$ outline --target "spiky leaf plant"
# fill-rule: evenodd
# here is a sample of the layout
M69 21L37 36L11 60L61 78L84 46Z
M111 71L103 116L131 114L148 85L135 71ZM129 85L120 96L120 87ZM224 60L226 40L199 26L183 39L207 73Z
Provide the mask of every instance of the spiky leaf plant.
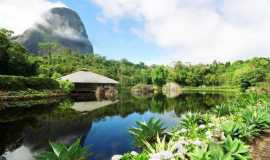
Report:
M73 143L73 144L68 147L63 144L57 143L52 143L50 142L51 151L46 151L39 154L36 158L38 160L86 160L88 153L87 149L81 146L80 143L80 138Z
M156 141L156 136L159 135L163 135L163 134L165 130L166 129L162 126L164 125L161 120L152 118L145 122L136 122L136 126L134 128L130 128L129 131L132 136L133 134L135 145L142 147L144 146L144 142L146 141L150 143L152 143Z

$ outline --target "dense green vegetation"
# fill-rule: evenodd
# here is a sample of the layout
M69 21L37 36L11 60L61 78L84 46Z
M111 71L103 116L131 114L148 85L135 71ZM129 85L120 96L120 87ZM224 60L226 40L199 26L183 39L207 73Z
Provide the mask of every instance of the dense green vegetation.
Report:
M120 81L122 86L132 86L139 83L150 84L154 84L158 86L162 86L167 82L173 81L183 86L219 86L240 87L244 90L251 86L255 86L259 82L269 83L270 79L270 58L255 58L244 61L241 60L233 62L221 63L215 61L211 64L201 64L193 65L177 62L172 66L154 65L148 66L143 63L136 64L132 63L127 60L109 60L102 56L95 54L84 54L76 53L66 48L60 48L56 43L48 43L39 45L43 54L42 56L33 55L28 53L22 46L12 40L11 36L12 32L2 29L0 32L0 74L14 75L33 76L56 78L73 72L79 70L90 70L94 72L99 73Z
M36 75L37 73L37 69L38 67L36 62L32 60L30 54L26 51L27 50L18 43L11 40L12 32L4 29L0 29L0 74L15 75L27 76Z
M1 90L10 91L26 90L30 88L36 90L55 90L60 89L59 83L55 80L48 78L31 77L15 76L0 76L0 86Z
M240 160L250 160L251 158L248 144L256 137L264 133L265 129L270 128L270 101L269 96L253 94L243 94L224 104L216 107L209 113L196 113L188 112L182 115L179 124L175 127L164 132L163 126L154 124L152 119L146 123L139 125L135 128L136 134L131 132L137 142L138 138L142 140L144 145L138 145L143 148L141 153L128 153L123 155L117 155L119 160L132 159L136 160L139 157L144 157L141 159L155 159L159 160L168 159L207 160ZM156 140L149 139L150 128L155 132L159 131L156 136ZM139 132L139 131L147 130L147 132Z
M63 144L59 143L50 143L50 144L52 151L49 151L43 152L35 158L38 160L86 160L89 153L88 154L87 148L82 147L81 144L80 139L77 139L75 142L68 147Z

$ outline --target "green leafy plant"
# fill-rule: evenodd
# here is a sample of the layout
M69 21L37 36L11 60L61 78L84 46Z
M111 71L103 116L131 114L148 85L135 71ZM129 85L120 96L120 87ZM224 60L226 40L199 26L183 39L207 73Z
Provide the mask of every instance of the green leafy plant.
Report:
M188 128L192 126L206 125L208 122L209 124L210 118L208 114L203 115L199 113L193 113L189 112L185 114L181 117L181 119L180 123L181 127Z
M199 138L204 136L206 131L207 131L207 127L210 121L210 116L209 114L205 114L195 113L188 112L181 117L179 125L179 131L181 131L185 130L186 131L182 134L180 135L185 136L191 138Z
M165 129L163 126L163 125L162 121L158 119L151 118L146 122L136 122L136 127L132 128L129 129L130 134L133 135L135 143L138 146L143 147L145 141L150 142L150 143L155 142L157 134L158 135L162 135L165 130Z
M60 89L66 93L70 93L74 88L75 87L73 83L69 81L65 80L58 80L60 87Z
M194 151L189 153L188 156L191 158L189 159L196 160L208 160L209 158L209 153L207 151L207 147L203 147L205 148L195 148Z
M150 157L150 159L161 159L159 160L166 159L174 159L176 160L184 158L184 157L186 153L186 149L181 145L181 146L177 144L178 143L173 141L173 140L166 141L166 137L164 136L162 139L157 135L156 143L152 144L146 141L144 142L146 147L145 148L146 153L148 153Z
M232 107L229 105L222 104L217 106L213 109L213 111L216 115L220 117L223 116L229 115L235 113L237 109L237 107Z
M241 141L237 139L233 140L229 135L228 137L224 143L225 144L216 144L212 143L207 147L199 148L195 148L194 151L188 154L190 158L190 159L195 160L250 160L251 158L249 152L248 146L247 146Z
M248 125L242 122L230 121L229 121L222 124L221 127L224 132L225 136L229 136L233 138L234 139L240 139L244 141L249 141L253 139L254 137L259 135L260 130L257 129L255 125Z
M253 109L248 109L243 111L242 116L243 119L246 124L250 126L253 125L254 127L262 132L262 131L270 126L270 117L269 112L268 112L265 110L259 108L255 109L257 108Z
M229 135L223 145L224 147L224 149L227 155L228 153L232 158L233 159L237 159L246 160L251 159L250 157L249 150L248 146L244 144L241 140L235 139L233 140Z
M63 144L59 143L51 143L50 141L50 144L52 151L47 151L43 152L36 157L37 160L86 160L87 156L88 156L87 149L81 146L80 143L80 138L73 143L73 144L68 147Z
M161 140L160 138L157 134L156 139L156 143L152 144L146 141L144 142L146 146L146 151L149 153L157 153L163 151L167 151L174 152L176 150L175 143L172 141L166 142L166 137L164 136Z
M142 153L135 155L131 153L124 154L122 158L120 159L123 160L149 160L149 156L146 152L142 152Z

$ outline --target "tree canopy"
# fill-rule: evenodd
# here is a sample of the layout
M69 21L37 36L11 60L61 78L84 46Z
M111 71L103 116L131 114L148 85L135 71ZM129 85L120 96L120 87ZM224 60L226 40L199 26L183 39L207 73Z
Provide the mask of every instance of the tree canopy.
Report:
M27 52L26 49L16 42L11 39L12 32L1 28L0 33L0 74L15 75L22 75L27 76L36 75L42 77L59 77L80 70L89 70L109 77L119 81L122 86L131 86L139 83L154 84L161 86L168 82L173 81L183 86L237 86L242 86L243 88L255 85L259 82L270 82L270 58L254 58L245 61L241 60L233 62L222 63L215 61L210 64L197 64L193 65L180 62L176 62L174 66L158 65L149 66L141 62L137 64L131 62L125 59L119 60L110 60L103 56L96 54L83 54L74 52L67 48L62 48L58 45L54 43L44 43L39 45L43 53L42 55L34 55Z

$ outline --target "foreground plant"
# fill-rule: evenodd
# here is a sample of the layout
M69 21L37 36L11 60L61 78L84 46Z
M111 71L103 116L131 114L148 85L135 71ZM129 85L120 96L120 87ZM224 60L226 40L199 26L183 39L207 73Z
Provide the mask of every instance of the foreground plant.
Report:
M195 113L189 112L183 115L180 119L179 125L170 130L166 134L166 138L162 132L157 133L157 129L162 126L160 121L155 125L160 127L152 127L154 122L139 122L136 124L140 127L130 129L136 132L131 132L136 140L144 144L140 146L143 152L136 155L128 154L116 160L125 160L128 158L131 160L207 160L250 160L251 158L249 148L246 143L261 135L265 129L270 128L270 98L265 96L250 94L252 95L241 95L233 100L217 107L209 113ZM138 159L139 155L143 158Z
M263 108L256 108L252 109L248 109L244 111L243 110L242 117L245 123L251 126L252 125L259 130L262 131L267 128L269 128L270 124L270 118L269 111Z
M82 147L80 144L80 139L78 139L72 144L68 147L63 144L59 143L51 143L50 141L50 146L52 151L47 151L43 152L35 158L38 160L86 160L88 156L88 152L86 148Z
M152 143L156 141L156 136L158 135L162 135L165 130L165 129L161 120L152 118L145 122L136 122L136 127L129 129L130 134L133 135L135 143L137 146L142 147L145 145L145 142L149 142Z
M161 141L160 136L157 136L157 142L153 144L153 145L147 142L145 142L146 147L145 149L146 151L149 155L151 160L162 160L178 158L184 158L185 152L186 154L186 150L181 142L181 145L180 143L169 140L169 142L166 142L166 137L164 136Z
M245 145L242 141L238 140L234 140L230 137L229 136L223 144L220 144L210 143L208 146L199 148L200 147L195 148L194 151L189 153L189 159L194 160L250 160L251 158L249 154L249 151L248 146Z
M124 156L120 155L120 159L123 160L149 160L149 155L145 152L138 154L138 153L133 151L133 152L122 155ZM115 159L117 160L117 156Z

